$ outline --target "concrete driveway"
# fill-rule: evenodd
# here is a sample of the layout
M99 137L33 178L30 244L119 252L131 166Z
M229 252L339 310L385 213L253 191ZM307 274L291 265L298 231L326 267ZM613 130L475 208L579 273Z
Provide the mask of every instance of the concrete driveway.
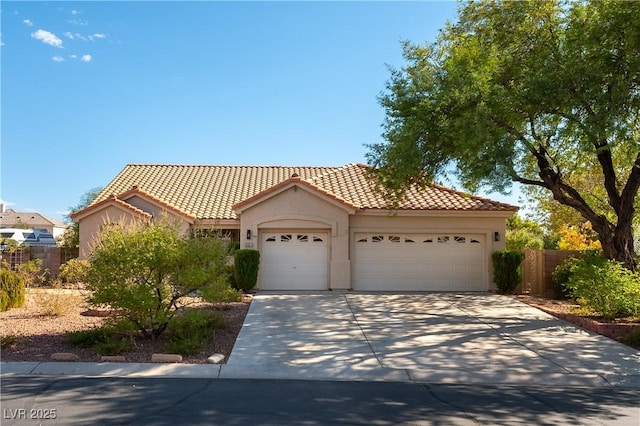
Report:
M220 371L220 378L277 378L300 379L408 381L453 383L490 383L593 386L619 386L640 387L640 352L599 335L588 332L508 297L491 294L424 293L418 294L377 294L328 292L316 293L280 294L263 292L256 295L228 362Z

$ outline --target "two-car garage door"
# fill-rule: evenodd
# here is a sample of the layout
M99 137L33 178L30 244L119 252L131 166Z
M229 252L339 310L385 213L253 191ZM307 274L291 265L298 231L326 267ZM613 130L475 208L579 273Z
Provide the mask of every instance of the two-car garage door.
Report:
M355 290L384 291L481 291L486 290L485 278L487 266L484 248L485 234L450 233L446 234L422 234L356 233L353 250L352 269L352 285Z
M487 289L487 256L485 252L485 234L459 233L373 233L356 233L351 246L351 286L354 290L371 291L483 291ZM330 242L329 232L287 231L261 232L260 289L265 290L327 290L330 286L328 277Z

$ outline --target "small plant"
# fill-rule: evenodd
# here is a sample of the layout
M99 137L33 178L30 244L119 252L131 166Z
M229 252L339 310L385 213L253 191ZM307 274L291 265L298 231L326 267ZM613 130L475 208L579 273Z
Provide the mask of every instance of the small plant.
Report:
M42 287L46 282L50 272L48 268L43 268L43 263L42 259L34 259L24 263L20 264L16 266L16 273L22 277L26 287Z
M17 345L18 341L19 340L17 336L11 335L6 335L8 336L4 336L0 337L0 348L4 350L5 349L11 348Z
M215 331L225 327L226 322L224 317L214 312L195 309L188 309L174 319L170 325L167 331L169 338L165 346L167 352L185 355L191 355L200 352L214 337Z
M206 288L202 292L202 299L208 302L215 303L229 303L242 301L243 292L232 287L223 279L219 279Z
M69 314L73 309L76 304L77 297L61 292L62 284L59 278L51 281L51 286L53 291L43 294L38 303L39 303L45 315L54 316L63 316Z
M18 308L24 306L26 299L26 292L24 279L21 275L11 270L7 267L5 267L6 263L5 261L0 271L0 289L5 293L0 296L2 298L2 302L0 302L0 307L4 307L4 311L11 308Z
M65 283L82 283L86 282L87 276L90 266L90 262L85 259L72 259L60 266L59 274L58 277Z
M90 348L100 343L108 342L107 341L114 336L114 330L106 327L98 327L86 330L67 332L67 340L73 345L82 348Z
M240 249L235 252L234 257L234 280L237 289L247 292L251 290L256 286L257 282L260 259L260 252L256 250L244 249Z
M117 355L127 351L134 347L135 343L134 339L130 332L132 328L131 324L126 321L119 320L108 324L102 327L98 327L86 330L76 331L67 333L67 340L73 345L82 348L91 348L101 355Z
M501 251L497 251L492 254L493 269L494 275L494 281L500 293L504 294L508 294L513 292L520 282L520 265L524 258L524 254L519 251L512 251L505 250Z

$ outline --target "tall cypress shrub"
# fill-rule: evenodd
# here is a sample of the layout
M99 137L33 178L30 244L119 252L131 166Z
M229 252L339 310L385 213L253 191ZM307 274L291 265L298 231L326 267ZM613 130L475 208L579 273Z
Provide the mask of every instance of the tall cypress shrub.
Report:
M4 267L0 269L0 289L5 293L1 294L3 299L2 304L5 310L11 308L18 308L24 306L26 299L26 294L25 283L22 277L13 271Z
M259 251L250 249L238 249L234 255L234 273L235 285L239 290L248 291L256 287L260 260L260 255Z
M512 293L519 283L521 279L520 270L520 266L524 258L524 253L519 251L501 250L503 251L497 251L492 254L493 271L494 275L494 281L500 293L505 294Z

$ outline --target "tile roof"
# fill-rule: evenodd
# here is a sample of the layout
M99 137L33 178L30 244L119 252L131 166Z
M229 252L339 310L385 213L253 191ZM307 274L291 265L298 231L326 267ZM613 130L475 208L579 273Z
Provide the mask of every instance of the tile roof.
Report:
M91 205L102 202L113 195L119 197L136 187L143 193L163 202L168 207L200 219L237 219L233 206L270 189L290 179L295 175L302 181L327 195L360 209L386 209L388 205L369 180L366 171L370 167L360 164L350 164L339 167L244 166L146 164L129 164L111 181L97 197ZM516 211L517 207L480 197L474 196L437 185L432 185L421 190L414 188L409 191L405 200L397 210L429 210Z
M26 224L31 228L37 228L43 226L68 227L69 225L59 220L34 212L17 212L11 209L0 211L0 225L4 227L14 227L15 224L22 223Z

